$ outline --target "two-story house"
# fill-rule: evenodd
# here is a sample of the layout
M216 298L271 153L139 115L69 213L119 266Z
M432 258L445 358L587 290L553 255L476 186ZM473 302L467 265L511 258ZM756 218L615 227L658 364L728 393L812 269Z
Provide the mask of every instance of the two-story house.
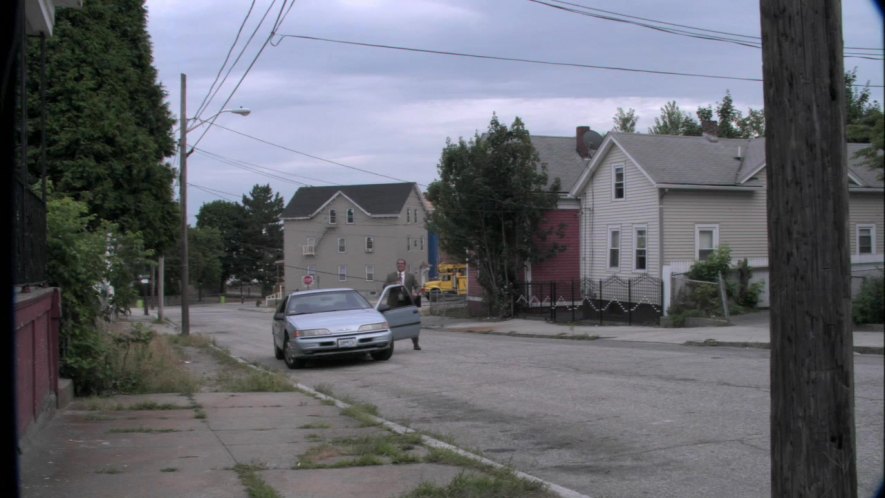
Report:
M408 271L413 272L420 284L423 266L427 265L428 236L425 224L427 213L422 194L415 183L377 184L311 187L299 188L283 211L281 218L284 224L284 279L286 292L307 288L303 276L312 275L310 288L350 287L358 290L371 300L379 293L389 272L395 271L396 259L406 259Z
M733 262L746 258L757 271L757 279L767 282L767 231L765 153L765 139L723 139L708 135L697 137L633 134L612 132L607 135L585 171L569 192L581 202L581 277L594 281L613 277L628 279L646 275L662 279L665 289L664 303L668 303L667 288L670 274L686 271L693 262L704 258L719 246L726 245L731 248ZM849 225L853 272L862 272L871 265L883 265L883 182L853 154L867 144L848 144L849 172ZM767 305L767 287L760 305Z

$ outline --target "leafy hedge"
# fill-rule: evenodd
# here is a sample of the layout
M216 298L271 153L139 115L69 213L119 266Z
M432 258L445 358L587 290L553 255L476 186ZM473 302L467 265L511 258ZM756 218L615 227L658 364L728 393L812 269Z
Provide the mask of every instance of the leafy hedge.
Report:
M885 322L885 289L885 278L881 277L866 278L858 295L853 301L852 316L855 323L860 324L872 323L879 324Z
M60 323L61 363L60 374L73 380L77 394L98 394L107 389L115 380L109 357L112 350L98 323L117 313L127 313L137 294L134 284L138 270L143 270L147 254L142 248L140 235L122 232L113 223L97 222L85 204L67 197L51 198L47 204L48 256L47 274L50 285L60 287L62 294L62 319ZM102 300L102 290L112 288L115 293Z
M669 309L670 323L676 326L683 326L689 317L721 317L723 313L720 291L718 284L719 274L725 278L736 273L737 283L726 280L725 287L730 313L737 314L756 307L759 301L759 297L764 287L764 282L750 283L752 272L746 259L741 260L733 269L732 265L731 254L729 246L720 246L704 260L695 262L685 275L689 280L678 296L674 305Z

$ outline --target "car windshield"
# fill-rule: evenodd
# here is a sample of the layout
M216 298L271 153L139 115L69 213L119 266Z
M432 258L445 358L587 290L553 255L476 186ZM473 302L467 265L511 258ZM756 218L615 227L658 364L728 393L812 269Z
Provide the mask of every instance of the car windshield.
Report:
M296 315L312 313L319 313L348 310L372 308L367 300L356 291L334 291L320 293L301 295L293 295L290 299L286 310L287 315Z

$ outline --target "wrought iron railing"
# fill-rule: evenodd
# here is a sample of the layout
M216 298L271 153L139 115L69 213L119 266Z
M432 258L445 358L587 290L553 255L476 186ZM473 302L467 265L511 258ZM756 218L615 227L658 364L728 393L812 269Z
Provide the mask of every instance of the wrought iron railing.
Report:
M14 194L14 264L15 270L14 285L38 284L43 283L47 280L46 272L48 256L47 240L46 207L44 200L31 191L29 187L20 180L16 179L13 186Z
M649 323L657 322L662 314L663 308L662 304L663 292L661 279L645 275L630 279L624 279L617 276L612 276L605 279L586 279L554 282L535 282L518 284L514 311L517 316L539 316L551 321L569 321L573 322L592 321L602 324L606 322Z

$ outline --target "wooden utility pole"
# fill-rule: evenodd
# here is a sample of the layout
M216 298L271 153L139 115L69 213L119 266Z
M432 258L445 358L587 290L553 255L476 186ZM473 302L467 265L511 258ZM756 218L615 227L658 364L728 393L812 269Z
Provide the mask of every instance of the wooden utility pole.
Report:
M761 0L766 146L771 322L771 431L772 497L816 496L857 497L854 412L853 342L851 320L847 166L841 1L837 0Z

